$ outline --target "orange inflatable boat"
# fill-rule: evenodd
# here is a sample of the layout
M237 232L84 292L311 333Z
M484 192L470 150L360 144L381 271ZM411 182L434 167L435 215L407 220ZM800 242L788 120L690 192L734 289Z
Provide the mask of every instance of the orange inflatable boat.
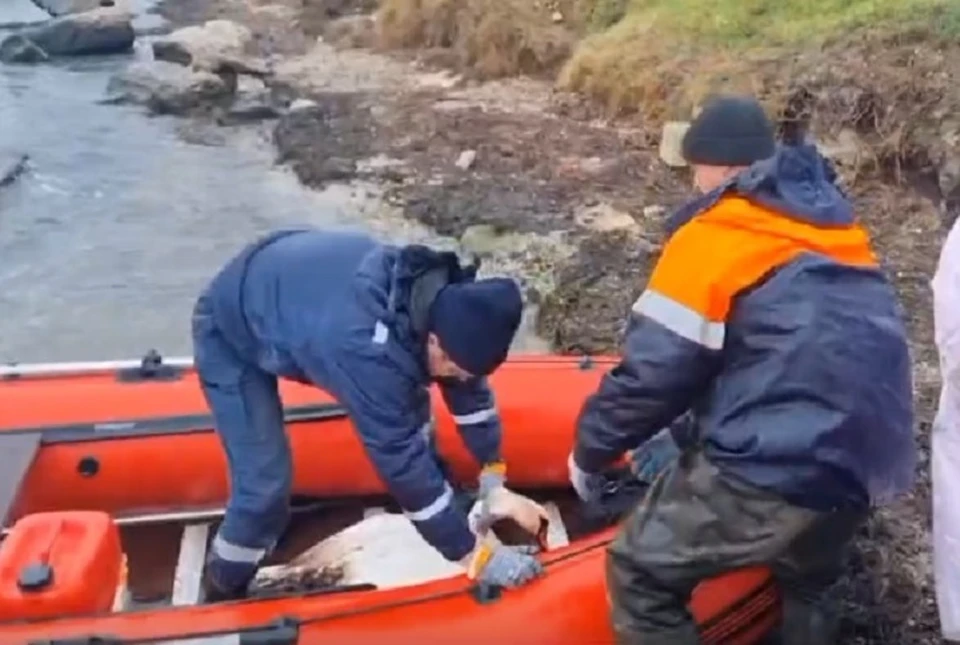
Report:
M543 501L551 510L551 543L542 556L547 574L524 588L507 591L479 588L459 573L390 586L329 581L321 586L265 589L242 601L204 605L199 599L199 569L228 495L225 460L189 359L163 361L152 352L143 361L0 366L0 513L4 526L0 552L0 645L160 643L271 645L326 643L360 644L445 642L532 645L612 643L604 578L604 551L616 532L616 521L589 522L568 489L566 466L578 410L615 358L514 356L490 378L505 426L503 447L511 485ZM280 383L294 459L295 522L266 565L284 565L319 541L362 521L386 492L367 459L344 410L326 393L298 383ZM744 645L760 642L779 620L779 598L768 570L754 567L702 582L689 604L706 643ZM439 396L434 396L439 452L456 480L469 486L477 472Z

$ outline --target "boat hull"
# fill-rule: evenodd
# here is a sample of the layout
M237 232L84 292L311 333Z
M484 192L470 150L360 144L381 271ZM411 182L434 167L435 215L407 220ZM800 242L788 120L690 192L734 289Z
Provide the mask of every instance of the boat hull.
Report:
M42 637L48 643L61 639L95 636L129 639L173 639L260 629L266 632L269 625L285 617L296 640L270 640L274 643L329 643L418 645L430 642L536 645L613 643L603 572L606 547L613 535L613 530L586 540L582 540L544 556L546 574L523 588L503 591L499 597L486 602L479 601L473 585L461 576L406 588L311 595L193 607L172 608L17 625L0 625L0 641L7 645L23 645ZM703 583L695 593L690 608L702 630L703 643L717 645L753 645L769 632L778 619L777 596L766 569L746 569Z
M0 438L17 433L34 433L42 437L40 449L7 516L7 524L29 513L63 510L102 510L115 514L139 513L149 509L205 507L225 504L228 490L225 454L215 432L194 371L189 368L172 380L122 381L113 373L55 377L34 377L0 381ZM513 486L528 488L567 486L566 458L573 440L575 418L582 402L597 387L603 374L615 363L612 358L593 359L586 368L579 359L559 357L512 358L490 378L504 424L503 451ZM282 399L291 417L287 425L293 456L294 494L313 497L332 497L384 494L385 488L368 459L349 418L329 394L310 386L284 380L280 386ZM473 482L478 468L458 436L451 416L435 390L432 397L439 449L456 480Z
M604 573L606 549L616 531L612 528L573 540L569 545L542 555L547 574L529 585L482 603L464 575L393 589L291 595L218 604L121 611L107 614L0 623L0 644L11 645L33 642L104 642L90 638L147 639L158 642L251 630L264 632L282 618L290 621L275 628L273 643L419 643L432 642L546 644L613 643ZM141 379L124 371L74 369L72 375L0 372L0 443L19 437L36 437L36 452L6 516L6 525L31 514L56 511L99 510L118 518L151 511L224 505L228 491L225 459L192 368ZM504 423L503 451L511 484L519 488L567 488L566 464L580 407L616 358L514 357L490 378ZM295 494L318 498L376 495L387 492L364 452L347 415L326 392L301 384L283 381L280 392L289 413L287 429L292 444ZM689 604L708 644L753 645L779 620L778 596L768 568L739 570L701 583ZM457 434L452 418L435 391L433 397L439 450L456 479L470 483L478 469Z

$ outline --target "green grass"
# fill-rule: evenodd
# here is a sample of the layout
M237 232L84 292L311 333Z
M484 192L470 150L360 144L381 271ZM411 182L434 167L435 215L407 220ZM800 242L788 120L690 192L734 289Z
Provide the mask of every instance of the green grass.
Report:
M631 0L624 19L611 29L618 31L645 31L651 26L663 35L703 46L771 46L818 40L853 29L869 28L880 25L911 26L927 25L945 30L947 35L960 33L960 3L956 0Z
M580 42L560 73L558 83L561 88L586 93L606 103L613 113L640 107L653 120L674 116L707 93L721 88L754 92L756 64L746 59L780 60L802 49L846 38L854 42L862 35L883 35L922 30L932 38L945 37L955 43L960 39L960 0L592 0L594 21L621 13L622 17L605 29L595 30Z

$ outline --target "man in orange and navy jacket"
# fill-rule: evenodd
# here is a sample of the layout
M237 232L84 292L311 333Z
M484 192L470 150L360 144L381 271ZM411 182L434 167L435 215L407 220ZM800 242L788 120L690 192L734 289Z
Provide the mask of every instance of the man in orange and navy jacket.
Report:
M878 265L865 230L855 222L852 205L835 184L833 170L811 145L775 146L772 126L754 99L726 96L711 101L691 125L682 144L702 195L677 212L670 236L646 288L632 308L622 359L582 408L570 461L571 481L584 501L598 497L601 471L689 410L693 435L656 479L608 551L607 576L617 643L647 645L700 643L700 636L686 605L698 581L745 565L770 564L784 598L783 644L810 645L832 643L833 622L824 595L838 576L844 550L872 507L910 489L915 465L911 371L906 335L896 295Z

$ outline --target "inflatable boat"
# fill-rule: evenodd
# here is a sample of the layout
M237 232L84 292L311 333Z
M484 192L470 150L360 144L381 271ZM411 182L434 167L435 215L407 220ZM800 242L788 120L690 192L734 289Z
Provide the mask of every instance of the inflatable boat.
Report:
M294 461L294 520L246 600L205 605L200 594L200 568L228 496L225 460L190 359L163 360L153 351L139 361L0 366L0 516L4 521L0 552L0 641L1 645L160 643L279 645L302 643L407 644L431 642L546 644L613 643L603 571L606 548L616 533L619 517L643 494L629 475L611 474L609 492L621 510L597 514L579 503L568 488L566 466L579 407L617 360L611 357L512 356L490 379L504 423L504 453L511 485L544 502L552 515L543 544L546 575L521 589L503 590L478 586L426 548L400 513L395 513L342 408L326 392L286 380L280 384ZM779 597L768 569L751 567L701 582L689 603L706 643L744 645L760 642L779 622ZM454 423L439 396L433 396L438 454L466 496L478 469L458 439ZM534 537L513 535L507 526L497 536L509 544ZM327 558L325 567L310 559L319 552Z

